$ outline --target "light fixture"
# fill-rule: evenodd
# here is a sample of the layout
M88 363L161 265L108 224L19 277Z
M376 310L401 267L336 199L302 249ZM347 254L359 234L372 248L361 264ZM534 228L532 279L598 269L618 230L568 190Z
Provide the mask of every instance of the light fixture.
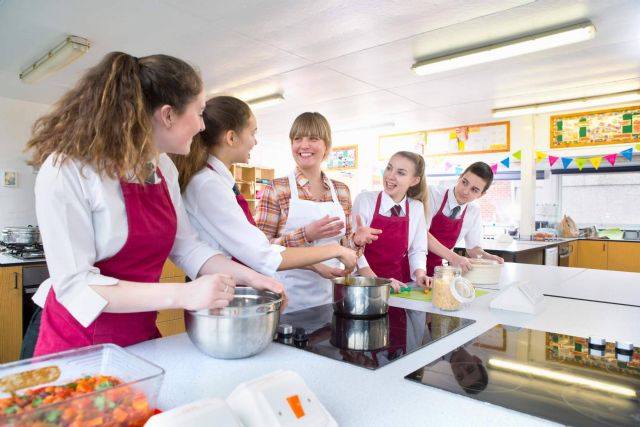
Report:
M587 108L604 105L629 102L640 100L640 90L633 90L611 94L549 102L536 104L501 108L492 110L493 117L500 118L522 115L544 113Z
M412 66L412 70L419 75L426 75L459 68L521 55L588 40L595 36L596 28L589 22L506 41L469 50L419 61Z
M273 94L271 95L265 96L258 98L246 101L252 108L257 109L275 105L277 105L284 102L286 100L282 94Z
M52 74L70 64L86 53L90 47L90 42L86 39L75 36L67 36L62 42L48 52L27 68L20 73L20 78L23 82L31 84L37 83L45 79Z
M488 362L489 367L515 372L549 380L551 380L563 383L581 386L595 390L612 393L634 399L636 398L636 391L630 388L587 378L585 377L542 368L505 360L491 358Z

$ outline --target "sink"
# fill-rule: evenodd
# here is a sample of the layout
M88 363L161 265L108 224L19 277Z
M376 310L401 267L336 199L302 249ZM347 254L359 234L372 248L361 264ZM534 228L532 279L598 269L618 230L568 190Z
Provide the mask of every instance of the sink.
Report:
M623 239L626 240L640 240L640 230L626 230L623 235Z

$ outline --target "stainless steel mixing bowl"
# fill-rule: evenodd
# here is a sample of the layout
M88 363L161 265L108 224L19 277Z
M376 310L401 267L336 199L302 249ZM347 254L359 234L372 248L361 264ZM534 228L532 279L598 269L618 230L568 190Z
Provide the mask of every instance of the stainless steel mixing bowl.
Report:
M234 298L228 306L218 312L211 310L185 311L185 323L188 336L198 349L211 357L223 359L233 359L249 357L262 351L272 342L279 322L280 308L283 299L281 295L268 291L260 291L246 287L236 287Z

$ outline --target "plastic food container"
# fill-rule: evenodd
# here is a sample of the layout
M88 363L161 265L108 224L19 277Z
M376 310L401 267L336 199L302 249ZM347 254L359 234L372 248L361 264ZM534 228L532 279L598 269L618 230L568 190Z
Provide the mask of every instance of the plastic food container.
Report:
M81 426L99 425L122 426L141 426L153 415L164 374L164 370L160 367L132 354L113 344L102 344L0 365L0 381L10 375L24 373L38 369L57 367L60 375L55 380L45 379L45 383L33 381L26 387L15 392L19 396L30 390L39 389L45 386L61 386L81 383L76 381L85 377L104 376L114 377L123 382L114 386L96 387L97 390L70 397L51 403L46 403L46 398L38 406L19 413L13 409L0 411L0 425L23 426L64 426L68 425ZM11 398L11 394L3 389L0 392L0 400ZM48 396L43 389L42 396Z
M471 270L463 274L463 277L467 279L476 285L491 285L499 283L502 266L503 265L494 260L484 259L469 259L473 266Z
M435 267L433 286L433 303L436 308L447 311L453 311L461 309L464 303L472 302L475 298L475 289L472 283L461 276L461 271L459 268L446 265Z

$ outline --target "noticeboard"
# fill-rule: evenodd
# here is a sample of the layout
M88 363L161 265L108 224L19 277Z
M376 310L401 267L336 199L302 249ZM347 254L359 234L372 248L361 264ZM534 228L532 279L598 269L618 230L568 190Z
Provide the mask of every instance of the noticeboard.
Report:
M550 116L550 148L564 148L633 143L640 142L640 106L558 115Z
M437 156L486 153L499 152L508 152L510 149L510 121L492 123L468 125L442 129L430 130L426 132L427 137L424 156Z

